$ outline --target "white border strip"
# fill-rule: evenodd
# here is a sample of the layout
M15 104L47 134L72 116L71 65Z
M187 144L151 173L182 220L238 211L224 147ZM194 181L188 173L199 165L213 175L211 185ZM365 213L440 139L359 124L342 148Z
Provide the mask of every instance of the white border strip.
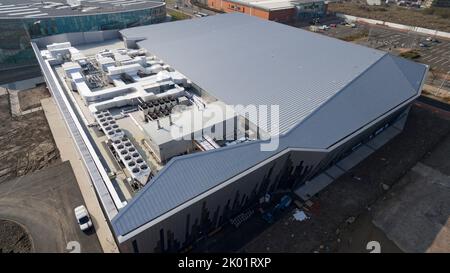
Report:
M51 80L53 80L58 90L54 90L59 92L68 111L76 126L78 131L90 154L100 174L117 209L122 209L125 205L120 199L106 172L95 151L90 141L86 135L68 100L61 87L48 61L44 60L44 64L49 71L50 72ZM33 46L37 52L39 55L40 52L36 45L33 42ZM86 166L87 164L82 156L81 157ZM40 56L42 61L42 56Z

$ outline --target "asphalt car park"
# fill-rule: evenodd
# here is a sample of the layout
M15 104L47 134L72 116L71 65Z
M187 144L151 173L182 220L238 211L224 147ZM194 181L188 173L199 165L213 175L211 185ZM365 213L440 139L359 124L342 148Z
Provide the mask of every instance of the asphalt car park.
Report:
M342 24L338 23L333 25L335 25L335 27L329 27L333 24L326 25L330 28L323 32L323 34L336 38L343 39L360 34L364 34L368 32L368 27L364 25L356 25L356 24L352 27L351 25L347 24Z
M94 227L87 232L81 231L75 217L74 208L84 203L83 199L71 167L70 163L66 161L33 173L0 183L0 219L14 221L24 226L32 240L34 252L102 252Z
M397 48L409 48L417 50L420 54L418 61L429 65L436 70L444 72L450 71L450 41L443 39L419 34L415 32L402 32L396 30L372 27L369 33L368 42L368 46L387 51L390 51Z
M405 48L416 50L421 55L416 61L424 63L436 70L445 73L450 71L450 41L439 37L433 37L410 31L404 31L372 25L362 24L356 24L354 28L344 25L338 24L333 29L333 27L321 32L325 35L337 38L343 39L361 34L361 39L357 39L353 42L366 46L393 53L398 55L398 49ZM431 39L433 41L427 41Z
M431 46L421 49L421 56L419 61L427 64L433 67L437 70L445 72L450 71L450 42L445 40L440 40L440 43L432 43Z
M370 26L369 30L367 42L368 42L368 46L382 50L389 51L395 48L418 48L421 41L420 35L414 32L404 32L378 27L374 27ZM422 38L425 40L426 36Z

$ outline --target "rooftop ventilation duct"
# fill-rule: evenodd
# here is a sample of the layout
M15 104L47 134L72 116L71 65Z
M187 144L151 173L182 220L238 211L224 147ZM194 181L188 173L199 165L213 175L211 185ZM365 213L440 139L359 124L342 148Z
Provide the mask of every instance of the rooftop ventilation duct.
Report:
M81 1L79 0L67 0L67 4L72 8L75 9L73 8L77 8L81 6Z

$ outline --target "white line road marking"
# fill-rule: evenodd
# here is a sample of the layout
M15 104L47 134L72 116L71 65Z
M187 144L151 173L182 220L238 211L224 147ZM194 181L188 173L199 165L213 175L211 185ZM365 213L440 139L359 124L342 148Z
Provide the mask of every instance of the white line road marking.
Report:
M440 57L438 56L435 57L429 60L429 62L434 62L432 61L436 59Z
M443 61L446 61L446 59L441 59L443 58L440 59L437 61L433 63L437 64Z
M440 65L444 65L449 62L450 62L450 59L448 59L443 63Z
M423 57L422 56L422 60L428 61L429 60L434 56L432 55L427 55Z
M445 53L447 51L444 49L440 49L436 51L437 52L435 53L440 55Z

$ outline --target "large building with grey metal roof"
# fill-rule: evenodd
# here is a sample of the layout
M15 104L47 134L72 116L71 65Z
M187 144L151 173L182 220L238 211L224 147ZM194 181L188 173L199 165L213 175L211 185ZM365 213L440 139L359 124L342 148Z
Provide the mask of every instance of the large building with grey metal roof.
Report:
M92 112L105 109L106 104L111 113L117 112L117 105L127 105L126 111L148 136L141 142L151 143L153 138L165 136L157 133L180 124L174 117L141 120L129 109L136 102L124 101L123 96L140 96L145 103L138 103L139 112L154 106L146 96L148 89L140 93L138 84L146 79L142 71L153 70L154 61L168 66L158 77L171 73L173 82L179 73L185 81L178 80L177 90L183 90L177 101L186 96L195 105L188 111L201 112L211 108L233 110L233 117L241 127L234 127L235 139L219 142L216 130L200 129L202 141L192 140L196 144L167 159L136 194L109 219L121 250L125 252L171 252L189 248L199 239L216 230L244 211L253 210L261 198L269 194L275 197L279 191L289 191L306 200L398 134L406 121L410 105L420 94L429 67L387 53L334 39L288 26L236 13L219 15L198 19L125 29L119 33L128 50L144 50L151 65L128 77L134 79L132 92L122 84L108 90L118 93L117 88L125 88L120 97L113 98L114 108L106 98L89 106ZM268 119L247 114L248 108L232 107L237 105L254 106L258 109L269 109ZM48 64L53 60L47 50L36 51L41 63ZM242 128L245 138L237 138L236 128ZM48 81L54 80L54 76L44 73ZM203 148L203 142L209 142L211 148ZM277 115L271 115L273 109L278 109ZM223 118L223 123L227 128L228 120ZM158 152L164 153L169 146ZM37 42L42 49L45 44ZM174 146L180 143L171 141Z
M54 0L50 1L32 0L0 0L0 30L2 34L0 38L0 70L32 65L37 63L30 45L30 39L63 33L119 29L161 22L166 19L165 2L156 0Z

